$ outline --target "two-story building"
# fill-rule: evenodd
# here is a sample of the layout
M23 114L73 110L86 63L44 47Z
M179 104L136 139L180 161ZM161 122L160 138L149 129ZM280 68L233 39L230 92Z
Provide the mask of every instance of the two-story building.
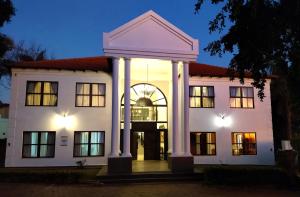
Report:
M252 80L246 77L244 85L237 80L229 81L226 68L196 63L198 55L198 40L191 37L152 11L149 11L124 25L108 33L103 33L103 44L104 56L96 57L41 61L37 62L25 62L15 65L12 69L12 81L6 166L12 167L35 166L75 166L76 162L84 160L87 165L108 165L109 172L131 172L132 160L169 160L170 168L174 171L190 170L194 164L237 164L274 165L273 138L270 93L270 80L267 78L265 92L266 97L262 103L257 96L257 91L251 84Z

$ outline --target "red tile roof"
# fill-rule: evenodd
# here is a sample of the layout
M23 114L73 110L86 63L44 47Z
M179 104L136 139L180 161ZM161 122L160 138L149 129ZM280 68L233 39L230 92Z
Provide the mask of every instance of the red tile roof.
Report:
M110 72L112 69L112 59L108 57L101 56L97 57L75 58L67 59L49 60L29 62L21 62L11 67L16 68L20 68L41 69L48 69L71 70L84 70L101 71ZM189 74L192 76L199 76L220 77L228 77L227 69L228 68L192 62L189 65ZM246 73L246 77L251 77L251 73Z
M223 67L210 65L193 62L192 61L189 65L189 74L192 76L201 76L218 77L229 77L228 71L227 68ZM251 73L247 72L249 73L245 73L245 77L251 77ZM237 74L236 76L238 76Z
M25 62L21 62L17 64L12 66L14 68L23 68L40 69L44 69L75 70L85 70L100 71L104 71L109 72L111 69L111 59L108 57L88 57L86 58L75 58L67 59L49 60L39 61Z

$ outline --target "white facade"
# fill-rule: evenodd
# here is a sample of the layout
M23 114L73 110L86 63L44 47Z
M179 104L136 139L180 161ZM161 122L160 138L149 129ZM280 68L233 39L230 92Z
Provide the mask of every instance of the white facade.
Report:
M6 167L33 166L75 166L77 161L86 160L86 165L106 165L109 157L119 157L120 145L120 102L124 92L130 92L130 86L141 83L149 83L160 89L166 97L168 110L168 153L175 157L190 156L190 132L216 132L216 155L206 156L194 156L194 164L240 164L273 165L274 161L272 123L270 93L270 80L267 80L264 103L258 100L256 89L254 95L254 109L230 108L229 95L229 86L251 87L251 79L246 79L244 85L240 84L238 80L230 81L228 77L205 77L189 76L188 62L197 60L198 50L198 40L192 38L163 19L152 11L150 11L109 33L104 33L104 55L112 58L112 73L100 71L79 71L43 69L28 69L13 68L12 73L12 86L9 119L9 134L7 142ZM56 131L55 158L22 158L23 131ZM58 101L57 106L50 107L36 106L25 106L26 92L26 81L58 81ZM73 157L74 139L74 131L105 131L105 156L93 157ZM76 86L77 82L92 83L106 83L105 107L75 107ZM232 156L231 132L256 132L257 155ZM215 98L215 108L188 108L189 97L188 90L189 85L202 86L214 86ZM123 155L130 157L130 132L125 133ZM221 113L232 123L225 126L216 124ZM130 117L125 115L124 127L125 131L130 129ZM125 109L127 105L127 114L130 113L130 106L125 97ZM62 138L68 142L62 143Z

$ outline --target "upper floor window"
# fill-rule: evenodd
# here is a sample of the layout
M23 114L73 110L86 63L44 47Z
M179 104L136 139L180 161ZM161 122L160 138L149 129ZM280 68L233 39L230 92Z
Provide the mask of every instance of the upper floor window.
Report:
M195 108L214 108L214 87L212 86L190 86L189 94L190 96L190 107Z
M31 132L25 131L27 132L23 132L23 149L22 154L24 158L47 158L54 157L55 149L55 132L36 132L38 131Z
M230 107L233 108L254 108L254 98L253 87L230 87Z
M256 136L255 132L233 132L232 135L232 154L235 155L256 155L257 152L256 147Z
M105 135L104 131L76 131L74 135L74 157L78 157L95 156L104 156L104 146L105 142L104 135Z
M192 155L216 155L216 133L214 132L192 132L190 133L190 137L191 151Z
M57 106L58 94L58 82L38 81L27 81L26 96L26 106Z
M105 106L105 96L106 88L105 84L99 83L76 83L76 107L101 107Z

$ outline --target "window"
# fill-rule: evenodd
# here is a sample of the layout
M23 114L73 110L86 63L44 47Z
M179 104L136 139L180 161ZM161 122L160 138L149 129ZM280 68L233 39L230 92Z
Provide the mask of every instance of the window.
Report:
M214 132L192 132L190 133L191 147L191 151L192 155L216 155L216 133Z
M190 107L195 108L214 108L214 87L212 86L190 86L189 95L190 93Z
M76 83L76 107L101 107L105 106L105 94L106 88L105 84L95 83Z
M58 92L58 82L35 81L34 81L27 81L26 96L26 106L57 106Z
M230 87L230 107L233 108L254 108L254 98L253 87Z
M39 132L33 131L35 132L29 132L25 131L23 134L23 150L22 152L23 158L49 158L54 157L55 149L55 132Z
M104 131L86 131L82 132L77 131L79 132L75 132L74 139L74 157L78 157L95 156L104 156L104 144L105 140L104 139L105 135Z
M256 134L253 132L233 132L232 135L232 154L235 155L256 155L257 152L256 147Z

